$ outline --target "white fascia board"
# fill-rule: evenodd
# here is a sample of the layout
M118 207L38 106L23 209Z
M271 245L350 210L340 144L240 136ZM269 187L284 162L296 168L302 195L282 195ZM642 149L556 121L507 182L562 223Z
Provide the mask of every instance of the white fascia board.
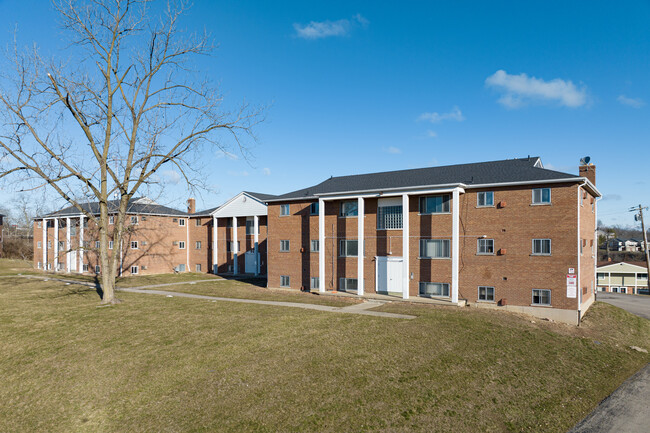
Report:
M361 197L367 198L374 197L388 197L401 196L405 194L413 195L428 194L451 192L456 188L461 188L460 192L464 193L465 184L459 183L457 184L434 185L428 186L422 186L403 188L388 188L364 191L357 191L338 193L330 193L316 194L315 196L324 200L334 200L351 199Z
M490 188L507 186L530 185L540 185L554 183L583 183L598 197L602 196L600 193L595 187L587 178L583 177L574 177L576 178L554 179L527 181L504 182L500 183L477 184L467 185L466 189Z
M266 203L244 192L241 192L233 197L225 203L210 213L211 217L234 217L257 216L267 216L268 212ZM246 207L245 211L239 211L236 209L232 209L242 198L246 198L247 203L242 206Z

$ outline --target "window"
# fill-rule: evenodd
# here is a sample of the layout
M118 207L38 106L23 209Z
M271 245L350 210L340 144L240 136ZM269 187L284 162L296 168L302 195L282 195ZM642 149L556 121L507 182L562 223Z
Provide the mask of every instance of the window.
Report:
M310 282L310 288L313 289L319 289L319 277L311 277Z
M41 261L40 263L39 261L37 264L37 269L41 269L42 265Z
M114 216L109 216L109 224L114 224Z
M109 250L112 250L114 246L114 242L113 241L109 241Z
M290 214L290 204L282 204L280 207L280 216L289 216Z
M48 249L51 249L52 248L52 244L51 241L48 241L47 244Z
M533 246L532 255L551 255L551 239L533 239Z
M42 221L38 220L40 221L37 221L37 226L38 228L42 228Z
M254 235L254 220L246 220L246 235ZM261 229L258 223L258 234L259 234Z
M71 236L76 236L76 228L75 226L71 226L70 228Z
M422 296L434 296L432 297L441 296L445 297L449 296L449 284L447 283L419 282L419 295Z
M97 274L101 273L100 272L100 265L95 265L94 268L94 272Z
M186 224L186 220L181 218L181 219L178 220L179 226L185 226Z
M195 249L201 249L201 241L196 241L195 245Z
M43 242L39 241L37 243L37 248L40 249L42 248L42 243Z
M358 281L357 279L347 278L339 278L339 290L346 291L357 291L358 287Z
M186 268L185 264L179 264L177 268L178 270L178 272L185 272Z
M439 240L429 239L420 239L420 258L450 258L450 240L444 239Z
M179 249L185 249L185 241L179 241Z
M606 275L603 273L598 273L597 275L599 280L604 280Z
M138 266L131 266L131 274L138 274Z
M532 189L532 204L551 204L551 188L540 188L538 189Z
M478 239L477 252L477 254L491 255L494 254L494 240L492 239Z
M647 273L643 273L645 274L638 274L637 277L638 280L647 280L648 278L648 277Z
M65 249L65 245L64 241L59 241L58 244L58 250L60 251Z
M196 270L196 272L201 272L201 264L196 264L195 268Z
M319 213L319 202L315 202L310 204L310 215L318 215Z
M95 241L95 248L98 249L100 248L100 241Z
M532 292L532 305L551 305L551 290L533 289Z
M378 207L377 212L377 230L388 229L403 229L402 219L403 209L401 205L397 206L382 206Z
M311 240L311 252L318 252L319 250L319 240Z
M138 249L138 241L131 241L131 249Z
M136 224L137 226L138 222L138 216L131 216L130 219L131 224Z
M83 247L87 249L91 248L90 247L90 241L84 241L83 243Z
M227 243L227 252L235 252L234 247L234 241L233 243L232 241ZM240 245L240 241L237 241L237 253L240 249L239 250Z
M477 206L480 207L492 207L494 204L494 194L491 190L487 192L478 192L477 197Z
M200 218L196 218L198 219L195 219L195 225L198 227L202 225L202 222Z
M339 256L344 257L354 257L358 256L358 240L340 240L340 245Z
M280 243L280 251L283 252L289 252L290 250L290 241L288 240L281 240Z
M494 302L494 287L483 286L479 286L478 289L478 300L481 301Z
M450 212L450 195L448 194L434 196L424 197L420 197L420 214L448 213Z
M281 278L280 286L283 287L290 287L290 277L285 275L282 275Z
M354 200L348 201L341 202L340 207L340 217L353 217L358 216L358 201Z

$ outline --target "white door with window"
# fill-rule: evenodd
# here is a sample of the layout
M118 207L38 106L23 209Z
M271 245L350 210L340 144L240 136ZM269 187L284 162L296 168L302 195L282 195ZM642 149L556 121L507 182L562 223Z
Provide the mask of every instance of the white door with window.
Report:
M376 278L377 284L376 291L382 293L392 292L395 293L402 293L403 281L403 257L376 257Z
M255 252L253 251L247 251L245 254L245 273L247 273L254 274L256 271L256 267ZM259 252L257 255L259 261Z

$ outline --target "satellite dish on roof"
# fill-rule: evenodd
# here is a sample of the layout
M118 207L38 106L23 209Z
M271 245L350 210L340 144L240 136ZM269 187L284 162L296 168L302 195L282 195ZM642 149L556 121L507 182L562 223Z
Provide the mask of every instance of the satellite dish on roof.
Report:
M580 161L581 165L585 165L589 164L590 160L591 160L590 156L586 156L582 158L581 159Z

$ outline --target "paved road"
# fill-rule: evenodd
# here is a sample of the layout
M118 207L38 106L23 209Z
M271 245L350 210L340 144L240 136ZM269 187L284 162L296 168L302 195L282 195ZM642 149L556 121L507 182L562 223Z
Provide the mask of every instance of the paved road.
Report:
M648 403L650 395L650 364L647 364L644 368L630 378L608 397L589 415L568 433L648 433L650 423L650 404Z
M605 302L626 310L638 316L650 319L650 296L646 295L636 295L601 292L597 292L597 301Z

